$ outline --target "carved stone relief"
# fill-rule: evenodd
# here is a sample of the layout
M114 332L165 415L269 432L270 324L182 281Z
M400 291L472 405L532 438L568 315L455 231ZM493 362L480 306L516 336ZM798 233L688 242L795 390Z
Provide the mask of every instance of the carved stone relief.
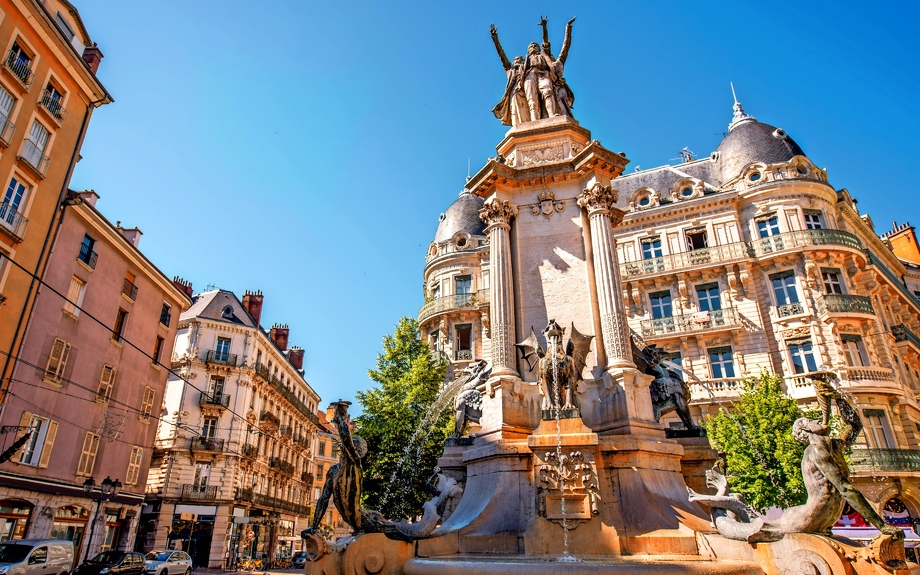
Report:
M575 450L559 454L555 450L536 454L538 459L536 470L538 481L537 495L538 499L537 509L540 516L561 525L568 530L574 529L582 522L590 520L598 515L600 501L596 466L591 453Z

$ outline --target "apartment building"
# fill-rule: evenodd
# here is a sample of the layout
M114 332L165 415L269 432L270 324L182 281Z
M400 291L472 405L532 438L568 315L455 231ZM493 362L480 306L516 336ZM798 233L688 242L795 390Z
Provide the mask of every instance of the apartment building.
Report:
M15 431L0 436L4 450L20 439L25 442L0 469L0 540L47 537L73 540L79 560L105 549L132 549L145 492L148 469L180 313L189 308L191 286L177 279L171 281L139 251L140 230L111 224L96 207L98 195L91 190L68 195L62 224L25 334L21 354L15 364L0 418L0 424Z
M319 425L316 410L320 398L303 376L304 349L288 345L289 326L276 323L268 332L260 328L263 300L262 292L246 292L241 300L231 292L219 289L195 295L190 309L181 315L172 359L173 373L169 377L149 479L144 528L138 539L138 549L182 548L191 554L197 567L230 567L243 557L278 558L290 556L312 517L312 446Z
M23 347L23 339L43 271L47 263L72 173L93 112L98 107L113 101L96 75L103 54L90 37L77 9L65 0L1 0L0 5L0 115L0 245L0 353L0 391L5 389L15 367L15 356Z

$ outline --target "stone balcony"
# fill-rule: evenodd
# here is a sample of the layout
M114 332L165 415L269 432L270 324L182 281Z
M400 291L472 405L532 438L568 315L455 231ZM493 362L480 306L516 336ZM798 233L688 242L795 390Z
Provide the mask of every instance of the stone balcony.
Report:
M433 299L422 306L418 314L418 323L420 324L430 318L443 314L464 310L473 310L489 305L490 298L489 289L483 289L473 293L451 295Z
M181 486L181 490L180 499L188 501L211 501L216 499L218 490L217 486L198 486L190 484L185 484Z
M706 267L717 264L724 264L729 262L746 260L751 257L750 246L745 242L737 242L667 255L649 259L623 263L620 267L621 279L688 269L698 267Z
M199 407L206 408L215 408L219 410L228 409L230 396L227 394L212 394L205 392L201 392L199 398Z
M191 439L190 446L191 451L196 452L206 452L217 453L225 451L225 440L221 439L199 436Z
M817 298L816 303L816 309L817 313L822 319L832 317L854 317L873 318L875 314L870 297L857 295L845 294L825 294Z
M742 325L736 309L732 308L700 312L646 320L642 321L640 325L642 337L647 340L661 339L679 335L717 331L741 329Z
M728 264L734 262L769 256L795 249L835 246L852 249L862 253L862 245L857 236L841 230L827 229L794 231L754 240L750 242L745 241L719 245L647 259L622 263L620 267L621 278L625 280L635 277L687 270L694 268Z
M891 326L891 333L894 337L896 344L900 346L913 346L914 350L920 353L920 338L911 330L906 325L901 324Z
M841 387L859 390L872 389L895 390L899 388L894 371L888 368L872 366L847 366L832 369L839 377ZM795 374L784 377L787 393L795 399L811 399L815 397L813 381L807 374Z
M906 449L868 449L854 448L851 453L849 466L852 472L866 472L871 475L880 472L908 472L914 474L920 471L920 450Z
M709 379L696 382L690 384L691 402L694 404L706 404L722 398L737 398L742 389L742 377L731 378Z

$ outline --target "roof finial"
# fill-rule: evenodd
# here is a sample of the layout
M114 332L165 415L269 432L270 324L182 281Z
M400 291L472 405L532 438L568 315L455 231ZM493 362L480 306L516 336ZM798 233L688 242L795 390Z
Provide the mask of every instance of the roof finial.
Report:
M733 109L734 110L732 120L729 126L729 131L730 131L739 124L748 121L754 121L755 118L745 113L740 102L738 101L734 87L732 82L730 82L734 102Z

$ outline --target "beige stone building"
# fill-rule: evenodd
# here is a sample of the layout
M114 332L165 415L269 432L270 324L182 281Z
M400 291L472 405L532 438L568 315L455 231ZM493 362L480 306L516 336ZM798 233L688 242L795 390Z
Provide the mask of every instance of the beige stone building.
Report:
M304 349L288 345L289 327L275 324L268 332L260 328L263 298L262 292L246 292L241 301L230 291L216 290L196 295L191 308L180 316L172 367L180 375L169 377L147 490L143 539L138 546L148 549L181 548L192 554L196 566L217 567L232 565L239 559L251 556L275 559L289 556L299 548L300 532L312 517L312 446L318 426L316 411L320 397L303 377Z
M605 246L607 231L574 205L579 193L569 176L619 163L614 154L594 161L587 152L600 147L581 128L559 129L558 141L514 146L513 129L468 187L440 218L436 235L428 250L424 272L425 303L419 313L420 332L457 367L478 356L517 371L526 383L535 379L521 359L509 363L511 343L524 341L532 327L538 332L553 317L568 329L571 317L580 333L596 334L594 353L607 316L616 320L621 310L631 331L645 342L663 347L691 381L693 415L702 419L739 394L741 378L766 370L782 375L788 393L804 405L814 402L814 389L806 374L822 367L835 372L845 393L855 401L866 426L851 462L860 489L894 521L902 503L912 519L920 517L920 403L920 251L909 224L879 235L850 192L830 185L825 171L813 163L787 132L750 117L737 102L727 135L712 155L678 164L614 175L610 182L616 207L626 212L621 222L613 218L617 270L591 267L592 250ZM483 209L495 236L508 244L491 247L479 214L488 195L510 200L500 218ZM600 277L617 279L620 292L612 305L582 286L602 283ZM489 297L490 276L494 287L500 274L509 301L499 305ZM579 324L588 305L601 320ZM666 427L682 426L673 412L661 420ZM533 246L550 246L552 250L518 250L525 240ZM498 317L512 333L495 335ZM500 272L494 254L504 254ZM492 433L489 421L480 433ZM495 337L502 339L498 357Z

